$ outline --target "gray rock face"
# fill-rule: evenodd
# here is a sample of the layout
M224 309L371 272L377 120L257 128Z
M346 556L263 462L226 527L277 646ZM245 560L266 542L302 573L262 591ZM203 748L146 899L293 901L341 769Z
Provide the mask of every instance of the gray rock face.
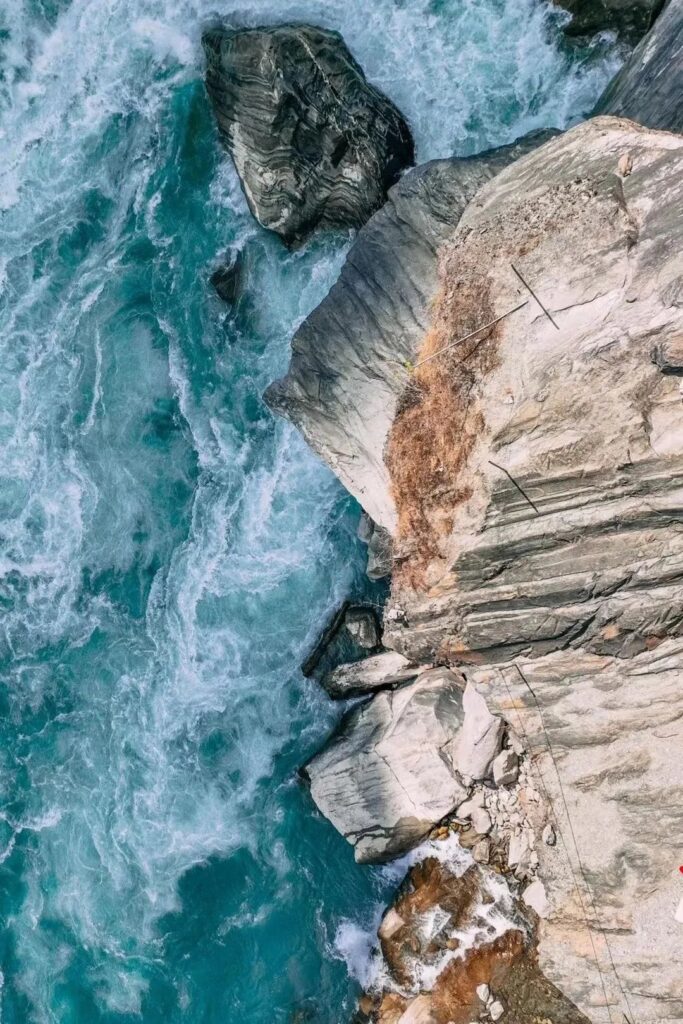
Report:
M683 0L671 0L649 32L636 48L628 62L612 81L599 101L595 111L599 114L612 114L630 118L648 127L679 132L683 131Z
M624 1019L672 1024L683 1020L683 925L675 916L683 890L679 868L683 831L683 687L683 641L671 640L629 659L566 650L520 663L524 680L513 664L467 670L468 680L478 686L492 709L507 716L529 748L539 789L552 805L550 823L536 849L540 858L539 873L545 896L539 939L540 966L546 974L595 1024L607 1024ZM593 946L597 953L611 1008L605 1006ZM577 885L589 918L581 913Z
M449 749L462 722L462 680L447 669L436 669L424 673L417 681L398 690L378 693L371 701L352 711L328 745L308 763L304 772L310 781L312 797L320 810L354 846L356 859L361 862L383 861L402 854L426 836L434 825L455 808L467 793L456 777Z
M445 259L444 274L464 275L466 266L488 267L488 291L496 309L510 308L519 292L509 264L515 261L549 308L560 330L533 304L506 320L496 340L497 365L472 389L470 409L480 418L479 435L453 486L473 499L453 504L452 532L432 570L434 583L418 592L394 583L392 604L401 609L401 618L387 610L384 643L414 660L480 664L505 661L519 653L543 654L568 647L627 658L683 631L683 536L680 527L683 486L683 405L677 376L663 373L652 360L652 348L683 334L683 138L616 119L597 118L574 129L515 164L483 188L462 221ZM632 172L623 179L614 171L625 152L632 158Z
M494 760L501 749L504 727L503 720L498 716L492 715L485 701L474 687L468 685L465 690L463 701L464 720L462 728L454 745L454 763L460 775L468 784L472 781L479 781L490 775Z
M292 357L288 375L268 388L265 396L268 404L298 426L311 447L324 459L377 524L393 534L396 524L396 515L383 456L384 446L406 378L403 361L413 359L428 325L430 304L438 289L437 250L452 233L466 205L480 186L519 156L537 147L555 132L534 132L514 144L471 158L433 161L408 172L390 192L387 202L361 230L330 293L297 331L292 343Z
M361 226L381 204L389 188L413 161L413 140L405 119L386 96L369 84L338 33L307 25L295 25L238 30L217 27L204 33L203 42L207 60L206 85L216 113L221 139L233 158L252 212L262 225L278 233L288 244L302 241L317 227Z
M607 30L616 32L624 41L634 44L648 31L662 5L662 0L554 0L552 1L570 13L572 18L565 28L565 33L571 37L590 37L599 32Z
M391 688L414 679L421 670L418 666L412 665L406 658L394 651L385 651L358 662L340 665L321 680L322 685L332 699L345 699L369 694L382 689Z

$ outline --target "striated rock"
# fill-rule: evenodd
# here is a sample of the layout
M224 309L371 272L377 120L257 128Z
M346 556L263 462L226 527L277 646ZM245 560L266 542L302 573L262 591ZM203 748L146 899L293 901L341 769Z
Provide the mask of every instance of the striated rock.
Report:
M424 379L422 399L397 419L392 432L392 463L405 528L424 538L425 550L439 550L430 561L403 566L405 584L395 575L383 643L418 661L502 662L523 651L538 655L568 647L628 657L683 629L683 533L680 528L683 493L683 407L677 378L662 373L650 358L652 347L683 332L683 138L617 119L598 118L575 128L509 167L481 190L456 232L443 261L444 299L434 318L446 338L456 325L511 308L525 292L510 266L515 264L550 310L557 328L533 300L478 343L476 369L447 367ZM624 179L614 173L623 153L630 153L634 170ZM449 402L454 421L435 418L430 410ZM428 466L438 454L444 467L438 486ZM458 444L450 454L448 446L459 421ZM450 534L439 536L445 514L450 518ZM411 491L416 466L427 467ZM431 430L421 434L420 424L429 417ZM402 616L390 615L395 602Z
M540 928L539 962L549 979L561 988L592 1020L605 1024L625 1013L632 1019L664 1023L683 1020L683 953L681 925L674 916L680 893L680 845L683 834L683 763L680 755L683 750L683 640L671 640L629 659L566 650L521 663L523 678L508 666L471 670L471 675L493 703L505 708L525 736L537 771L552 801L555 825L535 848L540 860L538 870L549 908ZM596 948L612 1009L606 1012L592 945ZM577 895L578 885L584 907L591 907L588 924Z
M504 725L501 717L492 715L485 700L469 682L463 697L464 723L455 743L454 756L454 764L465 781L482 780L490 774L492 764L501 747Z
M585 39L603 31L613 31L627 43L634 44L649 30L663 4L663 0L552 0L556 5L561 7L571 14L571 19L564 28L565 34L571 38L581 38Z
M378 616L375 607L344 601L332 614L322 630L312 649L301 665L302 674L309 676L316 672L326 675L342 662L366 657L368 651L377 648L381 641L381 630Z
M635 49L631 57L609 85L597 104L596 113L627 117L651 128L682 132L683 128L683 0L670 0L648 33Z
M250 209L262 225L278 233L287 243L302 242L316 227L359 227L380 206L403 169L413 163L413 141L407 123L393 103L369 83L338 33L305 24L287 24L274 27L241 29L214 28L204 33L203 42L207 62L206 85L216 114L221 140L233 157Z
M379 580L391 576L393 565L393 542L391 536L387 530L380 526L375 526L368 545L368 558L366 571L369 578L373 580Z
M312 796L319 809L354 846L356 858L360 862L381 861L399 855L417 844L463 799L466 791L456 777L448 751L462 722L462 683L454 673L442 668L423 673L418 680L395 691L382 691L346 716L337 732L322 751L305 766L304 773L310 782Z
M382 689L392 688L416 678L420 671L419 667L412 664L399 653L391 651L384 651L358 662L341 665L322 679L322 685L330 697L335 700L366 695Z
M326 461L379 527L393 533L397 522L383 452L398 400L406 384L405 360L413 360L428 324L430 304L438 289L437 250L453 231L466 205L480 186L522 153L530 151L555 133L534 132L515 143L472 158L433 161L408 172L390 192L386 203L358 234L334 287L293 336L291 364L287 376L268 387L265 397L270 407L290 419L301 431L311 447Z

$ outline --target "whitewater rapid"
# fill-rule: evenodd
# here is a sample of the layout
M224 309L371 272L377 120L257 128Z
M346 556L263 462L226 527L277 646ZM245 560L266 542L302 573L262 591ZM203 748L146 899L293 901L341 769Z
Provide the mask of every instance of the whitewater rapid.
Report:
M413 126L419 160L500 145L536 127L566 124L589 109L619 60L609 39L590 54L560 50L558 22L535 0L366 0L232 3L132 0L15 0L4 12L6 32L0 39L0 299L0 868L2 872L3 966L0 1021L200 1021L291 1022L299 1011L328 1024L345 1019L356 989L335 939L352 920L364 928L396 879L391 873L358 868L346 843L315 815L294 773L330 729L337 712L297 671L302 655L335 603L362 584L362 552L353 535L358 512L289 426L273 418L260 401L262 392L286 367L290 336L337 275L350 236L327 236L292 254L254 225L230 163L219 149L201 78L201 30L219 14L250 24L303 18L340 30L370 78L397 102ZM249 295L238 317L229 315L207 284L218 255L249 243Z

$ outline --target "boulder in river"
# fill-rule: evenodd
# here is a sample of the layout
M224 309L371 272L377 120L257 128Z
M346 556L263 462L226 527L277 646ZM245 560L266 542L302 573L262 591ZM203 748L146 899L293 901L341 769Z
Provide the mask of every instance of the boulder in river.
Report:
M556 5L561 7L571 14L571 19L563 29L568 37L585 40L602 31L616 32L621 40L632 45L636 43L650 28L662 6L663 0L552 0Z
M337 32L305 24L286 24L272 27L234 29L218 27L208 30L202 37L207 61L206 84L216 114L221 140L232 156L251 210L262 225L278 233L289 244L303 242L315 228L360 227L383 202L388 190L415 157L410 127L393 103L369 82Z
M462 723L462 680L448 669L434 669L395 691L383 691L350 713L327 745L305 767L304 774L310 782L312 796L319 809L354 846L356 859L361 862L383 861L398 856L419 843L441 819L453 811L466 795L466 790L457 777L449 754L450 746Z
M399 653L392 651L382 651L363 660L341 665L322 678L322 685L332 699L345 699L369 694L379 690L393 688L416 678L421 669L411 663Z
M629 118L651 128L683 132L683 0L670 0L649 32L636 48L630 58L609 85L597 104L596 113L612 114Z

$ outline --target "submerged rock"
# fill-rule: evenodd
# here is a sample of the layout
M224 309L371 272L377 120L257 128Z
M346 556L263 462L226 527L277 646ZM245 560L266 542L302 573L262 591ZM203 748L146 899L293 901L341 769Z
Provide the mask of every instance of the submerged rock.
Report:
M683 0L670 0L650 31L637 47L622 69L612 81L597 104L596 113L627 117L651 128L683 132Z
M267 404L296 424L312 448L326 461L379 527L394 533L396 514L383 452L399 398L408 380L403 363L414 358L428 325L430 304L438 289L437 250L455 228L466 205L481 185L512 161L554 135L552 131L532 133L515 143L472 158L433 161L408 172L390 192L387 202L358 234L335 285L294 335L289 373L266 390Z
M448 750L462 722L462 681L449 670L435 669L424 673L418 680L395 691L383 691L349 714L325 748L306 765L304 773L310 782L312 796L319 809L354 846L356 858L360 862L381 861L400 855L418 843L464 798L466 791L456 777Z
M287 24L274 27L241 29L214 28L204 33L203 42L207 60L206 85L216 113L221 140L232 156L252 212L262 225L278 233L287 243L302 242L316 227L359 227L380 206L403 169L413 163L413 140L405 119L389 99L369 83L338 33L306 24Z
M212 273L210 280L218 296L225 302L232 305L239 299L242 288L245 270L245 262L244 255L241 251L230 255L227 260Z
M561 7L571 14L571 19L564 29L566 36L585 39L603 31L616 32L621 40L634 45L650 28L663 5L664 0L553 0L556 6Z

